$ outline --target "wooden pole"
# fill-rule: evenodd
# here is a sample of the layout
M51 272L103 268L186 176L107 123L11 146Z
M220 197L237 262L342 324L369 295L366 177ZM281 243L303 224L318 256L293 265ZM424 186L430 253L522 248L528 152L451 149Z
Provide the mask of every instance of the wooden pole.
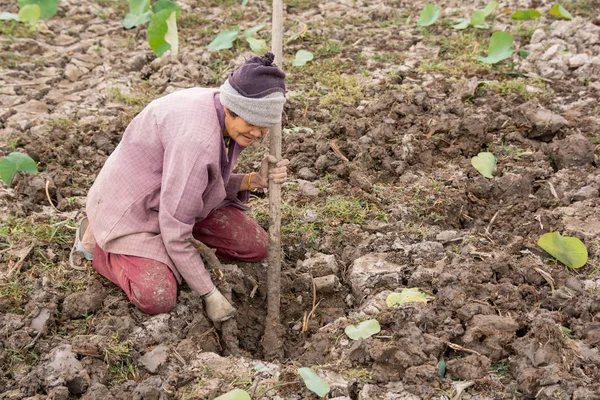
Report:
M283 358L283 328L280 323L281 265L281 185L269 180L269 237L268 260L267 295L268 308L263 341L264 358L271 359ZM275 57L275 63L283 70L283 0L273 0L272 29L272 51ZM280 124L270 129L270 154L280 161L282 154L282 128Z

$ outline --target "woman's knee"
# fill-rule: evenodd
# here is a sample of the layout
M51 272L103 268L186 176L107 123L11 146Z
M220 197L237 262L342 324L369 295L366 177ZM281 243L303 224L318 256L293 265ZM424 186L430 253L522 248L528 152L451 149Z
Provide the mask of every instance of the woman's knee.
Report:
M175 307L177 299L177 283L172 274L169 276L164 276L160 279L156 279L151 281L131 283L131 301L142 312L150 314L157 314L169 312Z
M176 306L177 294L176 287L171 287L171 285L163 284L158 283L155 287L151 289L132 286L132 298L130 299L135 306L141 311L148 314L157 314L169 312Z
M269 243L268 233L263 229L260 226L256 225L254 233L246 244L246 250L247 252L243 258L242 261L253 262L258 262L264 260L268 255L268 241Z
M256 247L257 257L256 255L257 261L261 261L268 257L268 236L265 231L264 237L260 240L257 240Z

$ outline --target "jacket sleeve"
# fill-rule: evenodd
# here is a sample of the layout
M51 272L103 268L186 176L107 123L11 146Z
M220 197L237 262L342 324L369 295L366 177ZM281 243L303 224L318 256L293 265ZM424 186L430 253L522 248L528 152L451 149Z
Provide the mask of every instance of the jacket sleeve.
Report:
M249 200L249 190L241 191L239 189L241 184L246 174L232 174L226 186L226 191L227 195L226 199L230 201L235 204L239 203L246 204Z
M204 206L203 195L209 184L211 169L210 165L211 151L202 143L188 137L171 140L166 146L164 155L160 198L159 217L159 223L163 242L168 253L175 266L190 288L202 295L208 293L215 287L199 253L187 240L192 237L192 232L196 217L202 211Z

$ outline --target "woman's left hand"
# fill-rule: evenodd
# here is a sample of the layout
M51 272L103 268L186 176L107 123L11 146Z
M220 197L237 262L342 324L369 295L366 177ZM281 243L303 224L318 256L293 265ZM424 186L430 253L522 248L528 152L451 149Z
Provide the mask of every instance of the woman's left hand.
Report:
M287 159L283 159L279 161L272 155L267 155L263 158L260 170L258 173L253 175L252 188L268 188L269 184L269 180L273 180L273 182L281 184L287 180L287 166L291 162ZM276 164L271 168L270 164Z

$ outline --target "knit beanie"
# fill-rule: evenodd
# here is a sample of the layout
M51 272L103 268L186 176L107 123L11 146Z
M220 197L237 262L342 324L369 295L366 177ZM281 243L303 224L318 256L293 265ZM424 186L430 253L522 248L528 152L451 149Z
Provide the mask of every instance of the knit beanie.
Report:
M223 105L251 124L261 127L270 127L280 123L285 101L285 73L273 63L274 57L273 53L267 53L263 56L250 58L245 63L232 73L220 88L220 100Z

